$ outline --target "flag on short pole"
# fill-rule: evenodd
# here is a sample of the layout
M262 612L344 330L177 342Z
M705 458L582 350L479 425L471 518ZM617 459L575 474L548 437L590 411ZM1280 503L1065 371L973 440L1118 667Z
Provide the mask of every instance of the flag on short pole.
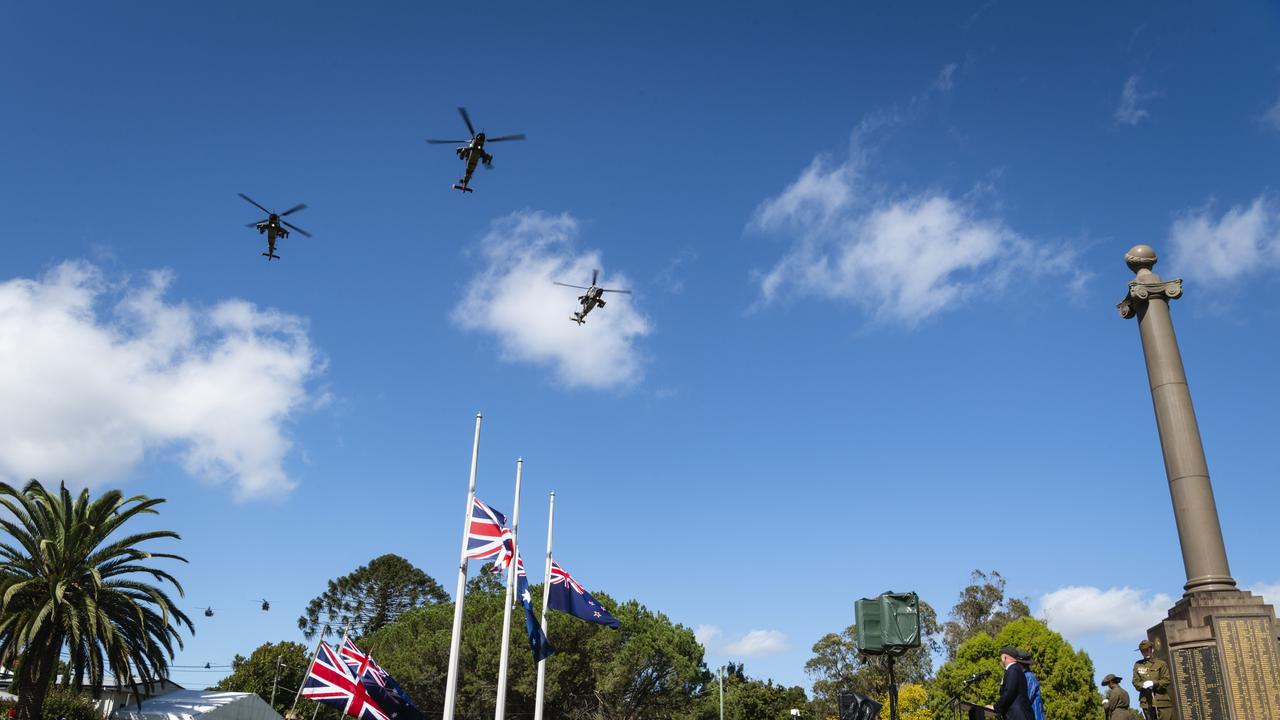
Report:
M391 720L389 716L370 695L364 685L330 647L323 640L301 689L302 696L317 702L335 707L346 715L363 720Z
M608 626L614 629L619 628L621 623L615 618L588 592L578 583L563 568L553 561L551 565L551 573L548 604L550 608L572 615L585 621Z
M363 653L350 638L346 638L338 651L340 658L357 678L362 681L370 695L392 720L423 720L424 716L416 707L401 686L373 660L371 653Z

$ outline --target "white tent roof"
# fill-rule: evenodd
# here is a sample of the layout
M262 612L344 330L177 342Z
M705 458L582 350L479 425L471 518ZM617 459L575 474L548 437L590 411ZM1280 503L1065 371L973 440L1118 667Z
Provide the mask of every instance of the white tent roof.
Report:
M143 700L140 709L136 703L118 707L111 715L111 720L282 720L281 715L257 695L248 693L188 690L178 691Z

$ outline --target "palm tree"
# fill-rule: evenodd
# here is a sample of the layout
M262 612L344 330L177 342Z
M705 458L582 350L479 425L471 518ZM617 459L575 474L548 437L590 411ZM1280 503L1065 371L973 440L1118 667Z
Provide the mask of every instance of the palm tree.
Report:
M180 626L195 631L190 620L154 581L171 583L181 597L183 589L171 574L142 562L157 557L187 562L178 555L141 550L138 546L151 540L180 537L175 531L157 530L116 537L117 532L129 519L142 514L158 514L154 508L165 501L138 496L127 498L114 489L91 501L87 489L74 498L63 483L56 495L33 479L21 491L0 482L0 503L8 512L0 514L0 524L13 544L0 541L0 663L12 669L20 720L39 720L44 698L65 650L62 673L77 691L89 686L96 697L101 691L107 672L120 683L145 684L164 677L176 645L181 648Z

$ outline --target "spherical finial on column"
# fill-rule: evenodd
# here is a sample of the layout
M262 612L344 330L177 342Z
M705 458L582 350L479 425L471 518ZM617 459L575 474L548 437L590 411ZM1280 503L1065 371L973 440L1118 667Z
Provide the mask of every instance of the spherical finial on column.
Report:
M1150 245L1140 244L1134 246L1127 251L1125 257L1126 264L1132 272L1137 273L1144 269L1149 270L1155 265L1158 259L1154 250Z

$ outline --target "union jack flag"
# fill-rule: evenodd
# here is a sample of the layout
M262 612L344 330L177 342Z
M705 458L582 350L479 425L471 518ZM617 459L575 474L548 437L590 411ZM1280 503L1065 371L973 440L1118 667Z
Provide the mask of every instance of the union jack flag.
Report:
M507 528L503 528L501 534L501 547L495 560L492 571L497 574L506 573L512 558L515 554L515 537L511 530ZM519 566L522 568L522 561Z
M473 498L473 503L468 532L468 542L466 555L467 559L484 559L497 556L503 551L506 518L503 514L491 508L477 498Z
M310 669L302 690L302 695L314 701L338 708L345 714L354 718L372 720L390 720L389 716L378 706L368 693L362 681L356 677L334 651L322 640L316 659Z
M373 659L370 653L363 653L350 638L346 638L339 650L339 654L342 660L352 672L356 678L363 680L367 679L372 681L384 689L387 685L387 674Z
M371 654L362 652L350 638L346 638L339 650L339 657L351 671L354 676L362 682L375 702L391 720L425 720L408 695L389 674L374 661Z

